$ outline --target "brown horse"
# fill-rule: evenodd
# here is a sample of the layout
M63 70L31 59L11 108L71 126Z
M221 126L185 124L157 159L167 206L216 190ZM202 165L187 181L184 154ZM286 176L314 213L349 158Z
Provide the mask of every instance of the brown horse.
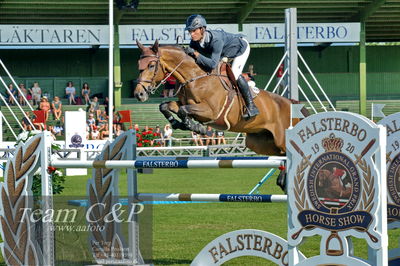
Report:
M291 101L285 98L267 91L261 90L254 100L256 105L260 111L259 115L248 120L242 118L244 104L242 98L235 93L232 95L223 85L220 74L214 72L211 74L204 71L196 64L194 59L186 54L182 48L177 46L159 46L157 40L152 47L145 47L137 41L138 46L142 53L139 62L140 75L134 93L135 97L142 102L148 100L150 93L155 93L156 85L163 80L166 74L171 73L182 85L178 93L179 102L172 101L160 104L160 110L175 128L185 129L204 134L204 123L218 129L246 133L246 146L258 154L275 155L281 155L285 153L285 130L290 126L290 107ZM172 113L176 114L182 121L175 119ZM193 119L201 123L195 123ZM293 120L294 124L298 122Z

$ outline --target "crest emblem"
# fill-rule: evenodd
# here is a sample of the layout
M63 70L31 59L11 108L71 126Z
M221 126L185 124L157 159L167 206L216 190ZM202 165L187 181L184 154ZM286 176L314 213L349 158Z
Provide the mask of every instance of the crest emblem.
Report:
M360 116L341 112L328 113L314 115L303 120L292 129L288 131L287 143L289 171L288 198L292 225L289 223L288 241L290 246L297 246L301 244L303 238L318 234L322 236L321 245L321 255L305 260L312 265L324 262L329 264L334 262L352 265L351 246L345 237L353 235L366 239L370 246L374 248L382 244L379 226L381 225L377 218L376 214L382 204L377 198L380 187L379 179L383 175L377 169L371 156L380 152L378 141L383 130L365 119L360 119Z
M76 133L77 134L74 134L71 138L71 145L70 143L69 147L74 148L81 148L85 146L82 143L82 137Z

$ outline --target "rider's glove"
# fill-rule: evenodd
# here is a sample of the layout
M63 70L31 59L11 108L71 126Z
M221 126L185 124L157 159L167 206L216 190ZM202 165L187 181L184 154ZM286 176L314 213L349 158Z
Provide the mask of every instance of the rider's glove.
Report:
M189 47L184 47L184 50L187 55L194 57L195 53L194 55L195 50L193 48Z

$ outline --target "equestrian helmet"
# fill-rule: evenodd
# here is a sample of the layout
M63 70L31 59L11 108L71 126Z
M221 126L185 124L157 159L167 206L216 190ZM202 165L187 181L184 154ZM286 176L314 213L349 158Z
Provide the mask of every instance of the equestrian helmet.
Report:
M198 28L205 27L207 26L207 23L205 19L202 15L196 14L192 14L194 15L189 16L186 21L186 25L185 30L190 30L188 31L194 30Z

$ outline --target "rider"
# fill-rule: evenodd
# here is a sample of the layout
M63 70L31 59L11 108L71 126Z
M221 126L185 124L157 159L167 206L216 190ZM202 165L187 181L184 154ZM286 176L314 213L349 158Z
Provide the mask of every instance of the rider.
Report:
M185 30L188 30L191 36L190 47L185 48L186 53L194 58L195 58L196 63L206 70L210 71L216 68L219 62L222 57L234 58L232 65L232 70L237 81L239 89L245 100L247 111L244 115L244 118L248 119L257 115L259 112L253 101L247 81L242 75L242 71L249 55L250 51L250 46L247 40L240 35L225 32L221 30L207 30L206 28L207 24L205 18L197 13L188 17L186 21L186 26Z

